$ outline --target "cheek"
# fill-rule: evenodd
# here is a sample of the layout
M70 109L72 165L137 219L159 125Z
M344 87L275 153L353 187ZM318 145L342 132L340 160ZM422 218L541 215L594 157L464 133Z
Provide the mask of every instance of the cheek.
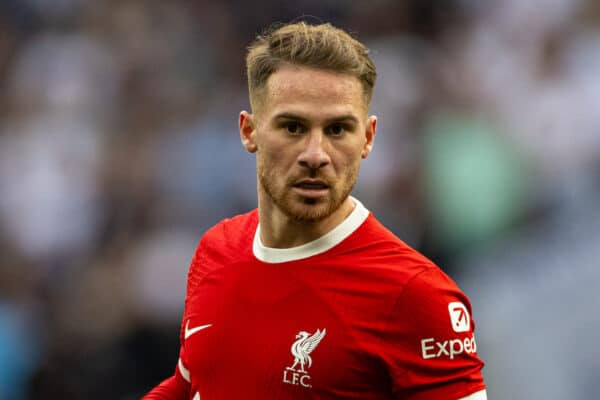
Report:
M296 159L293 148L289 144L273 142L263 143L259 146L257 155L259 159L261 159L263 164L280 169L284 169L289 168L294 165Z
M340 173L344 173L345 169L349 169L354 168L359 165L362 159L362 147L358 148L357 146L348 146L340 149L336 153L334 157L337 165Z
M261 153L259 150L259 158L262 158L263 164L271 166L275 166L278 168L282 167L285 159L282 155L282 153L277 151L273 149L263 150Z
M287 157L284 151L278 151L277 149L269 148L268 150L264 149L259 151L257 155L258 165L260 172L264 177L268 177L269 180L274 182L283 179L284 181L290 170L293 166L293 160L290 161L289 157Z

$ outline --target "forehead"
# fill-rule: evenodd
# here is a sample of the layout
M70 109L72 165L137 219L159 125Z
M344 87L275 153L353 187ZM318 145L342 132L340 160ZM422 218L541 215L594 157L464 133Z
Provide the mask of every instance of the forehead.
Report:
M328 110L334 111L361 113L366 111L362 85L358 78L348 74L300 66L284 65L269 77L266 86L264 102L268 113L277 112L282 108L300 108L324 111Z

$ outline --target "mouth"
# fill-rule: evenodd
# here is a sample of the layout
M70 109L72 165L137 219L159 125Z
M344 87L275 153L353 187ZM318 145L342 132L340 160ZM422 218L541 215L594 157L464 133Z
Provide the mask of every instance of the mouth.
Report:
M326 194L329 189L329 185L325 182L320 180L314 180L308 179L297 182L293 186L293 190L297 193L304 197L313 198L321 197Z
M325 182L318 180L303 180L293 185L296 189L297 188L312 190L322 190L327 189L330 187Z

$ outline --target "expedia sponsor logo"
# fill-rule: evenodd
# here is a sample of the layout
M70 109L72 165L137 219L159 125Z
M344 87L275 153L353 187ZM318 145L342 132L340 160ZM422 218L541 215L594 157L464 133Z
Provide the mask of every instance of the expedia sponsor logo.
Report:
M452 302L448 304L448 309L450 317L451 325L453 330L458 333L463 332L468 332L470 329L470 318L469 313L466 307L463 303L459 302Z
M446 357L450 359L454 359L457 356L464 353L469 354L475 354L477 351L477 347L474 335L463 339L455 339L440 341L434 338L426 338L421 340L421 350L423 359L442 358Z

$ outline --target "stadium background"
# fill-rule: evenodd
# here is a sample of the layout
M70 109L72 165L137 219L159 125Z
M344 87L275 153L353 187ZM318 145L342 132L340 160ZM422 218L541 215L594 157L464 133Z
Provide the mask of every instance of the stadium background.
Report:
M201 232L222 218L255 207L254 159L240 145L236 126L238 111L247 107L243 57L245 45L266 25L303 16L311 22L329 21L354 33L371 47L379 75L372 108L381 120L373 156L365 161L355 195L400 237L438 262L473 299L479 352L487 362L485 372L490 399L589 399L598 395L600 314L600 5L596 0L411 0L258 2L161 0L1 0L0 5L0 399L135 399L174 370L187 266Z

